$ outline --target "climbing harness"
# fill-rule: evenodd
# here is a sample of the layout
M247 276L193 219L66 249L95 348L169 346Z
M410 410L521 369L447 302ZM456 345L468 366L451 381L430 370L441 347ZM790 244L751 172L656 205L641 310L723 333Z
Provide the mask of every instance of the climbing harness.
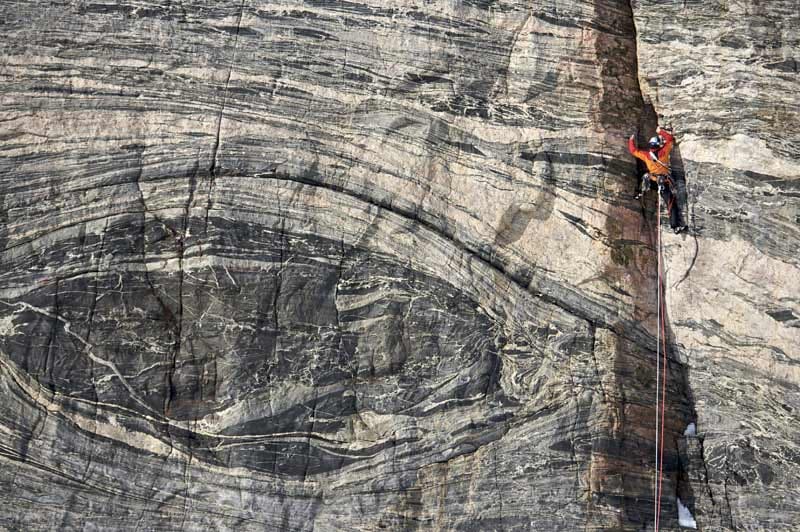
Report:
M665 306L664 302L661 239L661 193L664 185L660 183L659 188L656 241L657 266L657 338L656 367L657 371L656 380L656 445L654 511L654 531L658 532L660 520L663 470L663 457L666 393L667 365L667 359ZM663 372L659 367L663 361Z
M676 192L673 180L671 179L671 175L659 174L653 174L649 172L643 174L641 180L641 185L639 193L636 195L636 199L640 199L644 193L645 193L649 190L651 181L658 183L659 189L659 194L662 192L665 182L669 187L674 199ZM668 205L668 209L671 209L672 204L672 200Z
M659 187L659 193L662 193L664 185L668 186L673 198L676 194L676 190L674 182L671 175L657 174L656 176ZM668 212L671 207L672 203L668 204Z

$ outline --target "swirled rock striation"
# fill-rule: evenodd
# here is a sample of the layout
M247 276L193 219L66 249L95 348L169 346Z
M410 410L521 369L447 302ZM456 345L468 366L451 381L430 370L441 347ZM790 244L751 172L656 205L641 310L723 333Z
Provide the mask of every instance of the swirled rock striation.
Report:
M401 2L84 0L56 2L0 2L4 43L0 119L0 528L12 530L653 530L655 500L658 216L655 197L634 201L637 169L624 144L632 131L643 141L658 121L672 123L678 135L675 168L691 233L663 236L669 350L661 529L678 529L678 496L703 530L792 530L800 524L798 414L800 408L798 263L797 120L798 15L788 0L751 7L728 2L523 2L518 0Z

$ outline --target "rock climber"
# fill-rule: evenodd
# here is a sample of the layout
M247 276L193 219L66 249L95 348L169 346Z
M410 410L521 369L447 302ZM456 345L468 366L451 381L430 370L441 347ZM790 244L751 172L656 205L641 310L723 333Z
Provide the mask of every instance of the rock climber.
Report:
M642 177L641 189L636 197L640 199L645 191L657 188L660 191L670 216L670 226L676 234L682 232L687 228L682 221L670 165L670 156L674 143L674 138L671 128L657 126L656 135L649 140L649 150L640 149L636 146L635 135L630 136L628 146L631 154L644 162L648 170Z

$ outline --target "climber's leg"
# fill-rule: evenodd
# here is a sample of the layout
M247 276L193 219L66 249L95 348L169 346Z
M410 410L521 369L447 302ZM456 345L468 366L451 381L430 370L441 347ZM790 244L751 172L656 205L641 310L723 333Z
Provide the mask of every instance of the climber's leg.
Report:
M668 211L670 219L670 225L674 232L678 233L686 229L686 228L681 219L680 209L678 203L677 196L674 192L670 181L666 181L661 188L662 198L665 205Z
M648 191L651 187L650 173L646 173L642 176L639 191L635 197L635 199L639 199L643 197L644 193Z

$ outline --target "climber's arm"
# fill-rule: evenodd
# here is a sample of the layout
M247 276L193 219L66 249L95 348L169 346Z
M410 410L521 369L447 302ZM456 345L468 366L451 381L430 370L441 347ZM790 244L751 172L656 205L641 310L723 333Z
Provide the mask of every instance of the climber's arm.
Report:
M635 137L634 135L631 135L629 139L628 146L629 152L635 157L643 161L647 161L648 157L646 152L640 149L636 146Z
M664 138L665 142L662 153L669 154L673 148L674 142L674 137L671 131L666 129L659 126L656 130L657 134Z

